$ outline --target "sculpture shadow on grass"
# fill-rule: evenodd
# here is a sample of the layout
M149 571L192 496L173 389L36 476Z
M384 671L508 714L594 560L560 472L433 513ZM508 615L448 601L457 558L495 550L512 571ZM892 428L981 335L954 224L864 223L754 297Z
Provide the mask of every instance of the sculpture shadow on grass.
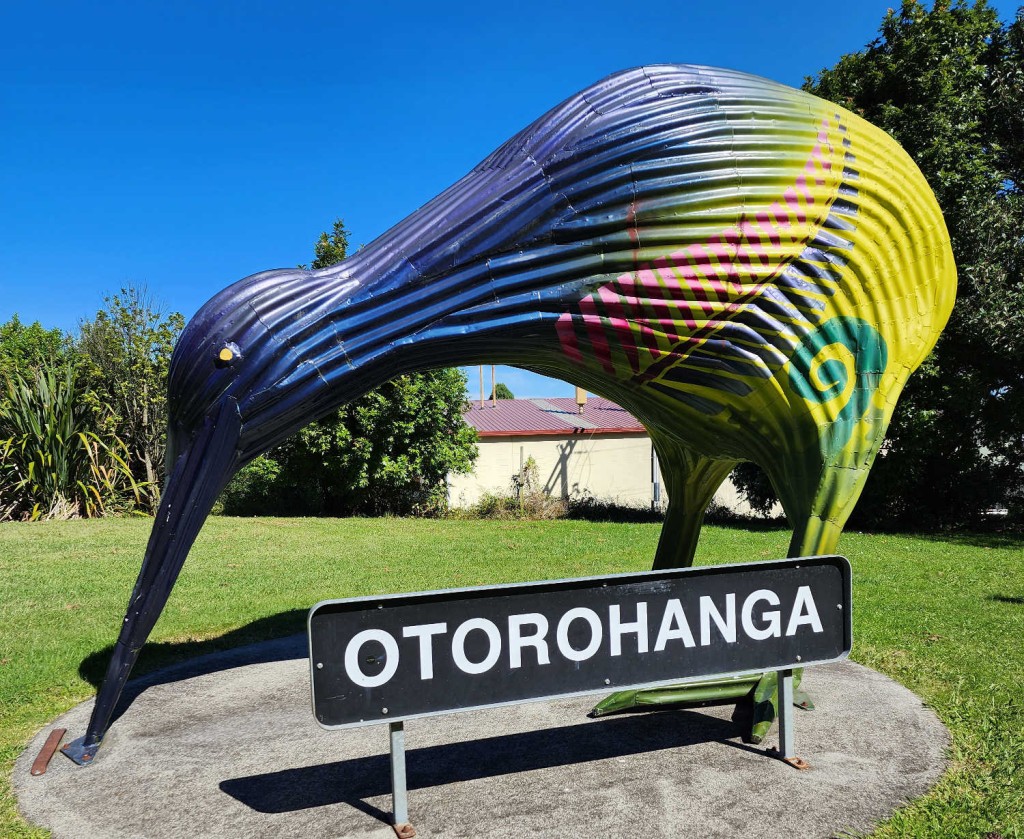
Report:
M258 619L214 638L176 642L157 642L148 644L142 649L135 672L139 676L127 684L115 709L113 719L118 719L139 695L152 686L174 682L248 665L303 658L309 656L305 628L308 610L294 609ZM85 657L79 665L79 676L96 687L100 685L115 646L110 645Z
M919 533L907 534L925 541L944 543L989 549L1001 549L1024 550L1024 531L996 531L989 532L983 531L959 532Z
M689 711L679 711L622 716L604 720L412 749L406 753L408 790L418 789L667 750L710 742L721 742L741 735L741 727L734 722ZM306 766L221 781L220 790L259 813L278 814L344 803L390 824L390 816L366 800L391 794L389 755L381 754L313 766ZM666 725L665 714L672 713L672 725Z

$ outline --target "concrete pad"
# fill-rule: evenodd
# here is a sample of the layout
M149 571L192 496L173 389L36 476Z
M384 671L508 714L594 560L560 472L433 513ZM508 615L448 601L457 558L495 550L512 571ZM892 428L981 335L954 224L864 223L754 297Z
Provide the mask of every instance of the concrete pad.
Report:
M823 837L864 830L931 786L945 767L949 732L916 695L880 674L849 662L809 669L805 683L819 710L796 713L796 749L813 767L802 773L741 742L728 708L634 714L590 720L584 716L595 699L572 699L414 720L406 724L410 817L421 837L478 837L492 833L505 837L728 837L772 835ZM31 822L50 828L58 839L166 837L354 837L392 839L387 726L330 732L320 729L311 715L305 637L300 636L202 658L131 683L132 702L113 726L93 766L79 768L58 753L44 777L30 777L30 765L53 726L67 727L69 739L83 735L93 702L83 703L40 732L15 765L14 784L22 812Z

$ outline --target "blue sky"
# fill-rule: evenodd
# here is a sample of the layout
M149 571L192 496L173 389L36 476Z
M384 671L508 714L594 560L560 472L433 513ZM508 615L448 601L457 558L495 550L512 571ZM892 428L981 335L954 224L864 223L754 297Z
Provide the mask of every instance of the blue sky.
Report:
M512 4L261 2L5 3L0 18L0 323L17 312L23 320L71 330L123 284L143 284L168 308L190 315L221 287L256 271L308 262L316 236L340 215L351 231L353 245L367 243L452 183L507 138L562 99L613 71L646 63L687 62L739 68L798 86L803 78L872 40L887 7L898 0L866 0L829 6L810 0L772 4L747 0L559 3L523 1ZM498 375L519 396L572 395L570 386L502 367ZM1010 19L1018 3L991 3ZM469 392L479 391L474 370Z

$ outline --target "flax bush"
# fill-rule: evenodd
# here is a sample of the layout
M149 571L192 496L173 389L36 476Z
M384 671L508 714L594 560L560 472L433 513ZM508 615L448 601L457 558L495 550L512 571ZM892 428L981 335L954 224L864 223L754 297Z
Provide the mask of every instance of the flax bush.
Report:
M91 414L80 397L74 367L68 365L62 368L41 367L27 377L17 372L7 380L5 398L0 401L0 519L64 519L95 516L132 509L145 501L148 487L133 480L125 459L126 449L117 437L105 440L89 430Z

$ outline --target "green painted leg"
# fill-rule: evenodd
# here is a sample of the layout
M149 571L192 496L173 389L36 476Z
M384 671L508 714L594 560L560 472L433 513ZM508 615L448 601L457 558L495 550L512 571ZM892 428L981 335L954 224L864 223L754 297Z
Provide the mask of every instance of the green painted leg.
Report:
M705 511L716 491L735 465L734 461L711 460L695 453L675 441L651 432L662 465L669 498L669 504L653 567L657 569L688 567L692 564ZM749 693L756 679L750 678L741 683L736 680L723 680L651 689L616 692L593 708L589 715L595 717L627 710L663 707L698 706L716 702L733 701Z
M744 742L759 744L765 739L778 715L777 675L774 671L761 675L639 690L621 691L607 697L591 709L588 716L595 718L626 711L678 709L735 703L738 707L732 718L742 729ZM800 685L804 670L794 670L794 706L806 710L814 710L813 702Z
M852 481L863 481L863 477L842 469L826 466L821 469L819 481L810 504L796 492L800 485L798 481L783 482L775 481L777 487L788 487L779 493L794 528L789 550L789 557L833 554L836 549L850 507L849 498L856 500L860 484L850 485ZM775 672L762 675L752 694L751 727L744 740L758 745L764 740L778 715L778 681ZM794 671L794 705L804 710L814 710L814 703L801 685L803 670L798 669ZM803 510L810 506L810 513L793 514L792 510ZM825 514L827 509L832 513L831 517ZM835 506L836 499L843 503ZM830 502L836 509L828 508Z
M713 460L699 455L671 440L652 434L664 473L669 502L653 565L653 570L692 566L705 512L718 488L736 465L735 461Z
M587 715L594 718L624 711L650 709L732 703L748 696L758 683L758 676L710 681L689 685L675 685L658 688L617 692L602 700Z
M769 672L762 675L755 686L752 696L752 715L751 726L748 733L743 736L744 741L756 745L761 743L767 736L778 715L778 675L774 672ZM797 699L797 690L802 679L803 669L794 670L793 682L794 686L794 705L801 707Z
M644 690L618 692L609 696L592 709L591 716L601 716L622 711L662 707L683 708L737 700L739 706L734 717L744 730L744 741L757 744L764 740L778 715L777 675L772 672L744 680L722 680ZM832 466L806 463L807 469L803 474L814 475L814 481L800 480L795 476L784 476L786 480L773 479L794 529L788 555L797 556L829 554L835 551L849 508L848 498L856 499L863 476ZM655 568L685 567L691 565L705 510L715 491L735 464L703 458L671 441L656 440L662 463L685 464L678 472L665 474L670 503L654 563ZM794 705L806 710L813 709L814 703L800 686L803 670L794 671Z
M836 550L843 526L828 520L823 520L815 516L810 516L795 528L789 549L789 557L823 555L832 554Z

